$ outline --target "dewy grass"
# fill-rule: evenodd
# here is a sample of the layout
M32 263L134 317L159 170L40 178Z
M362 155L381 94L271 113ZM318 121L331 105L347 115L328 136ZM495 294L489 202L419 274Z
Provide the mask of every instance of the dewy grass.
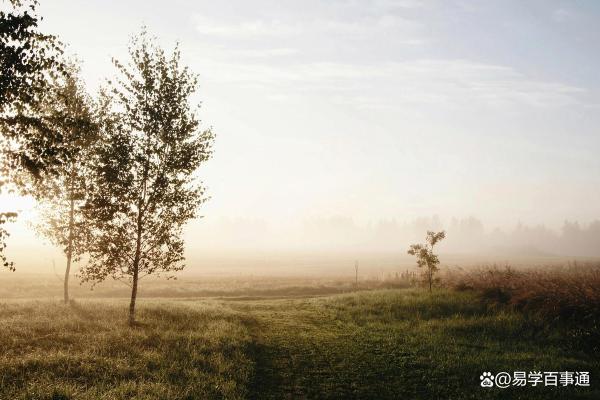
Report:
M344 295L320 299L287 301L257 302L252 305L238 305L238 309L257 315L262 331L259 343L264 359L256 364L259 380L255 382L256 398L363 398L386 399L406 398L427 399L453 398L461 399L502 398L543 399L554 398L593 398L600 393L597 389L565 388L556 389L524 388L488 390L480 387L479 375L484 371L538 371L587 370L599 373L599 363L593 355L563 349L561 343L538 333L520 313L489 310L472 294L439 290L430 295L420 290L395 290Z
M146 399L223 398L240 399L246 397L253 364L247 353L252 338L240 318L226 309L200 305L193 307L170 303L165 305L151 304L141 305L139 325L133 328L126 326L126 308L124 302L97 301L65 306L56 302L23 302L4 305L1 316L0 399L36 398L105 399L142 398Z
M489 308L473 293L437 289L431 294L417 288L360 292L308 299L234 300L214 299L144 300L140 301L139 324L133 328L126 325L127 300L96 299L78 301L66 306L57 300L13 300L0 304L0 399L270 399L293 398L343 399L484 399L488 398L547 399L598 398L600 392L593 379L600 373L600 363L594 354L569 348L556 332L542 329L518 310ZM592 378L591 387L490 389L481 387L479 377L483 371L520 371L590 371Z

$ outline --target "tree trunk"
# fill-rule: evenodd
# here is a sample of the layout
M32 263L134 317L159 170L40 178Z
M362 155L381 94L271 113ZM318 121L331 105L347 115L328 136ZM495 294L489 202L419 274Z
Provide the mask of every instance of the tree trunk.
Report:
M138 288L139 268L140 259L141 241L141 224L140 224L138 228L138 234L136 246L136 253L134 258L133 269L132 288L130 305L129 310L129 325L132 326L135 324L135 309L137 293ZM138 218L138 223L142 223L141 222L141 218Z
M130 305L129 310L129 325L132 326L135 324L135 309L138 285L139 273L139 268L141 257L141 244L142 240L143 222L142 201L141 199L138 203L137 230L136 245L136 249L134 258L133 263L133 271L132 288Z
M149 159L146 157L146 163L143 174L142 194L137 203L137 227L136 248L133 263L133 270L132 289L129 313L129 325L132 326L135 324L135 309L138 286L139 270L140 263L142 256L141 254L143 226L144 210L143 206L146 198L147 183L149 166Z
M433 270L429 269L429 291L431 294L432 290L432 271Z
M64 301L66 305L69 301L69 294L68 290L69 280L70 268L71 270L72 252L71 248L72 244L72 239L70 239L67 254L67 260L65 273L64 280Z
M71 259L70 254L67 258L67 263L64 280L64 300L65 304L68 304L69 300L68 286L70 269L71 263Z
M138 268L136 265L134 268L131 297L129 311L129 317L128 322L131 327L135 324L135 309L137 293L138 285Z
M68 242L67 251L67 260L64 281L64 301L67 305L69 301L69 294L68 289L69 281L69 277L71 266L73 251L74 227L74 171L74 165L71 165L71 169L70 196L69 226Z

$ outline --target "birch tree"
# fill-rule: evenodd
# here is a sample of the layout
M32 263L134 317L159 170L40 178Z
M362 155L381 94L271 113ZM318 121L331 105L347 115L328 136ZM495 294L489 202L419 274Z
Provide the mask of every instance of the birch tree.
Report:
M78 69L74 66L70 66L68 74L55 81L54 85L48 89L50 93L46 96L42 107L47 115L60 115L60 118L48 118L52 123L52 130L61 136L60 152L68 156L64 162L54 167L51 173L42 173L42 179L34 179L28 184L32 189L28 192L38 201L39 221L36 229L54 244L62 248L66 261L64 276L63 294L65 303L69 303L69 281L72 265L85 251L89 236L89 230L81 208L85 205L90 181L89 177L91 173L89 161L93 156L94 145L97 138L97 129L92 102L78 76Z
M153 274L165 274L170 278L174 272L184 268L184 243L181 237L184 224L196 216L199 205L205 200L204 191L195 174L199 167L211 156L213 135L210 129L201 130L195 107L191 105L191 97L197 89L197 76L180 63L181 55L177 46L169 56L144 32L133 38L129 48L130 61L126 64L113 60L119 75L110 82L100 110L101 130L101 141L94 160L95 179L86 210L92 225L93 241L89 252L90 262L81 269L80 275L83 281L99 282L107 278L122 280L131 285L131 298L129 310L129 324L135 324L135 309L139 281L145 276Z

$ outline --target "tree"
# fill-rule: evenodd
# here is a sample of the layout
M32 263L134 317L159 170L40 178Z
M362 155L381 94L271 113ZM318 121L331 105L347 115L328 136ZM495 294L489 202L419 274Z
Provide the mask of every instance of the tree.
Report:
M424 279L428 284L430 293L432 291L432 287L434 280L434 274L439 270L438 266L440 262L438 256L433 253L433 247L440 241L445 238L445 231L435 232L431 231L427 231L426 242L425 244L415 244L411 245L407 254L416 256L417 260L417 266L420 268L425 268L423 275Z
M62 54L61 44L57 40L55 36L44 34L37 29L41 18L36 12L38 0L9 0L10 10L0 10L0 109L16 103L25 104L33 104L42 93L48 81L49 74L62 68L63 64L60 58Z
M100 113L100 142L94 161L94 181L86 209L87 219L92 222L92 243L89 253L90 261L79 271L82 281L99 282L109 277L127 282L131 287L131 300L129 310L129 323L134 325L138 281L147 275L166 273L170 278L172 273L184 268L184 245L181 235L184 224L196 216L198 207L205 200L204 189L194 176L199 166L211 156L214 136L210 129L201 131L195 111L190 104L190 96L197 90L197 76L180 65L180 52L177 46L169 58L144 31L133 38L129 50L131 60L126 66L115 59L114 63L120 75L110 85L101 102Z
M38 106L47 95L54 78L66 72L66 66L63 60L62 45L55 36L44 34L37 29L41 18L36 11L38 2L34 0L10 0L10 10L0 12L0 149L10 164L4 163L4 169L24 168L35 175L61 161L52 151L52 144L61 139L47 124L47 120L39 112Z
M11 261L9 261L4 253L6 246L6 239L9 235L9 233L4 226L7 222L11 222L16 218L17 214L13 212L0 212L0 267L8 268L11 272L15 270L14 263Z
M42 179L29 179L28 185L21 185L31 188L27 191L38 201L40 212L40 223L37 229L54 244L62 248L66 257L66 265L64 279L64 302L69 303L69 279L72 262L77 261L84 252L88 241L88 225L85 220L82 210L86 200L88 178L90 174L89 161L92 156L97 133L92 103L78 77L78 69L72 64L67 74L57 79L54 83L40 108L44 110L47 120L52 122L51 129L62 137L59 150L68 156L64 163L55 166L50 173L42 172ZM24 179L30 178L27 174Z
M0 178L0 192L10 183L10 173L19 169L25 169L36 175L48 166L56 164L59 160L48 145L58 139L46 125L44 120L37 115L36 106L45 95L51 76L62 72L64 65L61 60L63 51L61 45L54 36L41 33L37 28L41 18L36 13L37 0L8 0L9 7L0 11ZM0 264L14 271L14 265L7 261L4 252L6 246L5 239L8 235L5 224L16 217L16 213L3 211L0 214Z

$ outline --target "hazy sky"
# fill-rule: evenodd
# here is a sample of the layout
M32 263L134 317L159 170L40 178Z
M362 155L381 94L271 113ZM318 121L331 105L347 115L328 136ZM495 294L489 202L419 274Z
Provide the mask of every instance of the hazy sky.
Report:
M411 0L181 1L42 0L40 9L46 30L58 34L83 61L83 73L92 91L113 72L109 57L124 58L129 37L144 23L166 48L179 39L185 60L201 77L202 121L214 127L217 137L214 157L201 172L212 199L203 207L204 220L192 224L191 230L201 236L225 218L254 221L272 227L299 226L312 219L337 215L347 216L361 223L394 217L401 221L435 213L445 218L475 215L488 226L510 227L519 222L559 227L565 219L587 222L600 217L600 52L600 3L596 1L415 1Z

